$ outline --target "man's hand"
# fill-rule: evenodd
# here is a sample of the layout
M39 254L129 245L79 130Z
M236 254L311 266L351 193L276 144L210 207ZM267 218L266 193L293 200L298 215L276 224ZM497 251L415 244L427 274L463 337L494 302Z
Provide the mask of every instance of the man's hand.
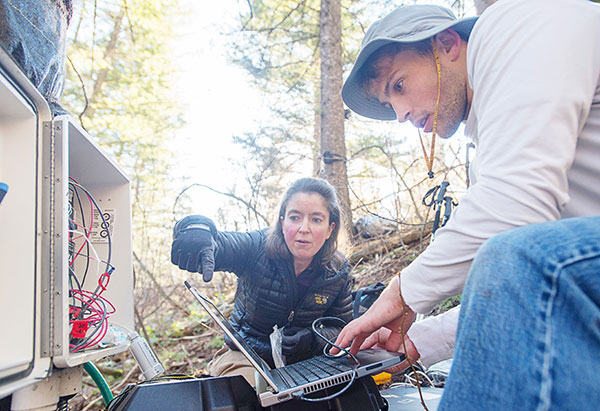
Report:
M307 328L293 327L287 327L283 329L282 342L282 353L285 357L287 365L298 361L302 359L307 358L312 348L315 336L311 330Z
M374 348L383 349L394 352L404 353L408 359L399 364L386 370L388 372L393 374L401 372L410 367L410 363L414 363L419 359L420 355L413 343L408 336L404 336L404 341L402 341L402 335L397 332L393 332L386 328L381 328L364 341L360 349ZM406 347L406 353L404 348L404 347Z
M347 347L351 344L350 352L356 354L365 341L374 333L379 331L383 327L396 332L399 336L393 336L393 342L401 341L400 332L404 335L413 323L415 318L415 314L408 306L404 304L399 291L399 285L398 280L394 278L371 307L360 317L350 322L341 332L336 340L335 344L341 347ZM331 354L335 354L340 351L335 347L330 350Z
M177 222L174 228L172 248L171 251L171 262L183 269L193 272L198 272L203 274L203 281L208 282L212 279L215 263L214 259L215 243L213 233L216 233L216 228L211 220L205 217L196 215L191 215Z

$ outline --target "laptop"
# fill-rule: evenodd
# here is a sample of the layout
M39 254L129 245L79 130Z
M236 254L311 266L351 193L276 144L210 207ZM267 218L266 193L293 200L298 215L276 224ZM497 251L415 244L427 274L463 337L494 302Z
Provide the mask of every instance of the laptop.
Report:
M325 355L321 355L280 368L272 369L237 332L221 312L204 296L186 281L184 283L196 299L248 360L255 369L257 395L262 406L266 407L296 398L300 398L310 395L311 400L319 397L312 394L342 384L349 385L355 379L365 376L375 374L401 363L405 358L404 354L375 349L362 350L356 354L358 364L347 355L332 358Z

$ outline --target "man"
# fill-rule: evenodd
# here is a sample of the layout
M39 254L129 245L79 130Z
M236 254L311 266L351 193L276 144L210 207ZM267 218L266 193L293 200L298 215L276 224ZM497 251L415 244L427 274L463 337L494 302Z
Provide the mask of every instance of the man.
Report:
M358 114L381 120L411 121L415 126L446 138L452 135L462 121L466 123L465 133L477 145L477 157L471 169L473 183L446 226L437 231L435 241L388 286L368 312L344 328L336 344L347 348L352 342L351 351L377 344L391 350L404 351L412 361L420 357L426 366L454 355L454 362L439 409L593 409L600 403L600 391L596 386L600 355L600 161L600 6L584 0L499 0L476 19L456 20L449 10L435 6L408 6L399 8L372 25L365 35L356 63L341 92L345 103ZM459 321L459 309L411 325L416 312L427 313L443 299L464 292Z

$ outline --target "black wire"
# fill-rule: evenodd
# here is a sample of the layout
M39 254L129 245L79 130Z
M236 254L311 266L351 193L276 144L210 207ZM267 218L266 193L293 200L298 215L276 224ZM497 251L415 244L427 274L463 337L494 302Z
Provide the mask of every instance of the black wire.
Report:
M68 183L73 187L73 191L77 199L81 214L82 225L84 232L84 234L88 234L86 231L85 215L80 197L76 187L72 183ZM85 283L85 280L88 272L89 266L89 258L86 258L86 267L81 281L82 287ZM86 252L88 256L90 255L89 246L89 241L85 240L86 248ZM91 231L91 226L90 229Z
M96 202L94 198L88 190L79 184L75 182L71 182L70 184L83 190L88 196L97 210L103 222L107 232L108 246L108 256L106 262L106 268L105 272L110 274L115 269L110 263L112 251L112 245L110 233L108 224L107 224L102 211ZM82 311L80 313L80 318L85 309L91 305L94 301L98 301L97 294L102 285L98 284L92 294L88 301L83 303L82 307ZM78 344L74 349L78 348L82 344Z
M101 218L103 222L106 227L107 232L108 248L108 257L106 261L107 266L105 271L108 271L110 265L112 248L111 237L109 227L104 216L102 211L89 191L78 183L72 182L71 184L83 190L89 197L95 207L98 211Z
M83 190L88 196L97 210L98 210L100 216L103 222L107 232L108 248L108 256L106 262L106 268L105 272L109 272L109 267L113 267L110 265L112 250L112 245L110 232L109 227L104 216L102 211L89 191L79 184L72 182L71 184Z
M345 349L336 345L320 333L317 329L317 327L323 327L323 321L337 321L342 323L342 328L347 324L345 321L337 317L320 317L313 321L311 326L314 333L326 343L325 347L323 349L323 354L330 358L338 358L340 354L332 355L328 353L329 349L328 348L332 347L339 348L340 352L344 352L348 354L358 365L359 363L355 356ZM316 323L319 322L319 324Z
M71 278L75 280L77 287L77 288L81 294L82 291L82 288L81 284L78 279L75 273L72 268L73 267L69 267L69 274Z
M342 352L344 352L350 356L355 363L355 366L352 371L352 376L350 380L340 391L325 397L313 398L305 397L304 394L298 396L298 398L305 401L314 402L328 401L329 400L335 398L345 392L352 385L358 375L357 368L360 363L354 354L350 353L347 349L340 347L322 335L317 329L317 327L322 327L324 321L336 321L340 322L345 326L347 322L337 317L322 317L314 320L312 324L312 331L320 338L326 342L326 346L322 349L325 356L331 358L339 358L339 355L331 355L326 351L328 346L336 347Z
M71 279L74 279L80 294L82 294L82 290L81 285L79 282L79 280L75 274L72 268L72 267L69 266L69 275ZM69 292L69 297L72 297L73 299L73 304L70 304L70 306L77 307L76 302L76 301L71 290Z
M86 346L96 335L101 329L107 317L106 310L106 304L97 294L101 286L99 282L88 301L82 302L78 318L83 320L86 313L91 313L89 308L95 301L99 301L103 307L101 320L95 324L93 331L78 343L71 347L69 351L75 351ZM69 183L74 189L74 192L78 200L78 204L82 215L82 225L84 228L84 234L88 234L85 225L85 215L77 188L81 189L85 192L95 208L98 212L107 231L108 247L108 256L105 262L106 266L105 272L110 275L115 268L110 263L112 255L112 242L108 225L102 211L89 191L78 183L73 181ZM89 237L86 241L87 249L86 267L82 283L77 282L80 291L83 283L88 272L89 266ZM73 276L78 279L73 271ZM88 229L91 231L91 227Z

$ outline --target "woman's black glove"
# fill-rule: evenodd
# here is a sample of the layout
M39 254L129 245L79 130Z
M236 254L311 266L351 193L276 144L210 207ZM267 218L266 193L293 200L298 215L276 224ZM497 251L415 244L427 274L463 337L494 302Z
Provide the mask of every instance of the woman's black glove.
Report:
M174 227L171 254L171 262L180 268L193 272L198 272L203 274L203 280L207 282L211 281L213 274L215 263L214 256L216 244L214 238L217 232L215 225L209 218L198 215L190 215L177 222Z
M291 364L310 357L314 340L314 335L311 329L307 328L293 327L287 327L283 329L282 342L282 354L285 356L286 364Z

